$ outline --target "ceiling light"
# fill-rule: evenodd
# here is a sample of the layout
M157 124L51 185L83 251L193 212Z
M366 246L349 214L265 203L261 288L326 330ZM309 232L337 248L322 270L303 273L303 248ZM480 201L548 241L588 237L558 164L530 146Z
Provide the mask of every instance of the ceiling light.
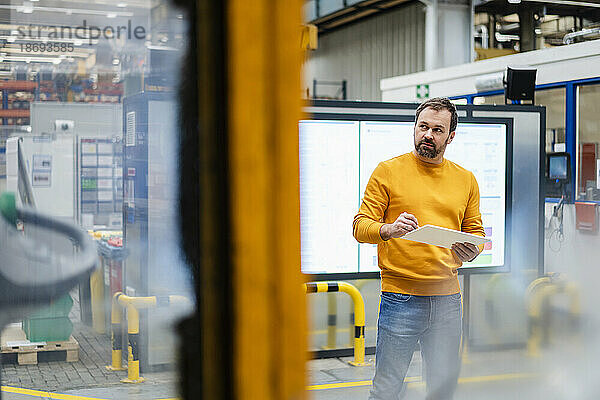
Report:
M119 63L119 59L115 59L117 58L113 59L112 64L114 65L118 65Z
M508 3L511 4L520 4L521 2L521 0L508 0Z
M116 16L116 13L110 13L106 14L106 17L109 18L116 18L117 14Z
M127 4L125 3L119 3L118 2L117 7L122 8L128 7L127 6Z

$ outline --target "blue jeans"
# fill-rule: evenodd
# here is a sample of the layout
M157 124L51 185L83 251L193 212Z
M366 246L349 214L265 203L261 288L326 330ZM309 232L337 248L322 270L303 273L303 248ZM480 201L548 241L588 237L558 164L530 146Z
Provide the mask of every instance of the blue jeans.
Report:
M403 393L405 376L418 342L420 343L422 357L424 362L424 375L427 393L426 399L431 400L452 399L455 391L460 370L460 362L459 351L462 328L461 324L462 318L461 294L438 296L416 296L382 291L378 323L376 355L376 371L370 396L370 400L398 400Z

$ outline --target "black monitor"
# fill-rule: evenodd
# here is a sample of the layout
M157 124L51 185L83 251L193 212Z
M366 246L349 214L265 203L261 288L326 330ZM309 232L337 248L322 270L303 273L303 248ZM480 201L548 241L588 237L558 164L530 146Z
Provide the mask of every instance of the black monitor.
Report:
M570 154L562 152L560 153L551 153L547 154L547 176L550 180L557 181L562 181L564 184L570 181L571 170L570 165Z
M565 187L571 182L571 169L570 154L565 152L558 152L556 153L548 153L546 156L546 197L561 197L568 194Z

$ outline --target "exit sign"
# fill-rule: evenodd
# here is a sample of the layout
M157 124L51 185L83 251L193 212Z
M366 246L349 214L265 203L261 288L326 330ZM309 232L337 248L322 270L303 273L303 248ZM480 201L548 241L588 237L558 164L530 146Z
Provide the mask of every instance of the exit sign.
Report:
M429 98L429 84L418 84L416 87L416 95L417 99L424 99Z

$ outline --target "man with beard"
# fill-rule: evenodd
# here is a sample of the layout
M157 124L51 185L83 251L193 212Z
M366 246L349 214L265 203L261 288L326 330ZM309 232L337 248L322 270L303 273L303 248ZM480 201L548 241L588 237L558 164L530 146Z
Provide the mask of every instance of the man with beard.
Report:
M416 110L413 151L380 163L374 171L367 185L362 203L353 223L353 235L360 242L377 244L382 289L378 325L376 356L376 369L370 399L398 399L403 392L405 374L419 342L424 363L424 375L427 387L427 400L451 399L456 388L460 367L459 348L461 337L461 298L457 270L463 262L475 260L481 249L469 243L455 243L451 249L398 239L421 225L430 224L484 236L479 205L479 190L474 174L443 157L446 147L454 138L458 118L455 106L446 98L433 98L422 103Z

